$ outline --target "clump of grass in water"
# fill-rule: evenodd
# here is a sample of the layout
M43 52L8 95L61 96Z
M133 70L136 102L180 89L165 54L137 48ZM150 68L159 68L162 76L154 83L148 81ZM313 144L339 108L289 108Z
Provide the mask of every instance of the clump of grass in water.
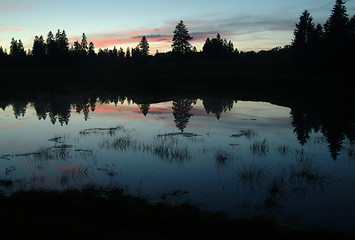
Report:
M314 167L313 164L312 160L308 158L303 158L305 159L298 160L297 164L293 165L290 166L289 173L289 178L290 182L299 186L300 187L302 187L298 189L304 189L305 185L313 185L317 184L321 186L322 187L329 182L330 176L331 175L325 174L321 174L320 169L319 167Z
M244 136L248 139L251 140L253 138L257 137L258 135L256 131L252 129L249 129L245 130L240 131L240 133L238 134L234 134L230 136L233 137L240 137Z
M255 164L247 164L249 165L245 165L240 171L239 174L241 178L244 182L252 183L253 182L260 182L260 181L266 174L266 168L263 166L258 166Z
M215 153L216 165L219 169L220 168L224 166L225 166L228 161L228 160L232 160L232 156L230 152L230 151L220 148L218 149L217 149Z
M256 131L252 129L248 129L244 131L241 131L241 133L243 133L247 139L248 138L250 140L253 138L257 137L258 135Z
M181 145L177 138L173 137L166 137L160 138L162 137L158 138L155 138L151 146L146 146L146 149L151 149L152 153L158 155L161 159L180 160L188 159L192 156L189 150L186 145L182 146Z
M264 155L266 155L268 153L269 149L269 145L266 139L265 138L262 140L256 140L250 145L250 149L253 154Z
M290 150L289 146L285 145L281 145L283 146L279 146L277 149L277 150L281 155L285 155L289 153L290 151Z
M267 175L267 171L268 169L264 166L260 164L248 162L241 162L239 161L232 165L231 166L235 173L243 187L247 187L253 190L254 186L262 187L261 186L264 179Z
M38 151L27 153L21 154L17 154L14 156L19 157L28 157L32 156L35 160L41 159L48 160L59 158L63 160L70 158L70 148L72 148L72 145L63 144L50 147L41 147Z
M126 150L137 145L137 141L130 135L125 135L120 137L119 137L113 140L112 144L111 144L114 149L122 150Z

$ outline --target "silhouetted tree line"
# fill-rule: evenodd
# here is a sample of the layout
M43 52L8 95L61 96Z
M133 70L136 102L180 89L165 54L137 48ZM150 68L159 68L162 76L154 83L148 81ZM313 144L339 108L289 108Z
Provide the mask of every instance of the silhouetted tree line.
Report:
M161 53L157 50L154 56L150 55L148 40L144 35L136 47L124 49L115 47L111 49L106 48L95 51L95 46L93 42L88 42L86 35L83 32L81 41L76 41L70 47L65 31L58 30L55 35L50 31L45 40L43 36L35 36L32 49L25 52L22 41L12 39L9 54L0 46L0 62L16 66L27 59L36 59L35 63L74 64L102 63L106 64L113 63L164 63L177 60L203 61L227 59L248 65L258 65L271 69L273 65L285 65L296 66L295 70L330 71L341 72L347 69L352 70L351 66L352 62L347 60L355 54L355 16L349 17L343 0L337 0L329 18L323 25L314 23L311 14L306 9L301 15L294 31L294 37L291 44L283 47L277 47L267 51L265 50L257 52L252 51L246 52L239 52L232 42L221 38L220 33L214 38L206 38L202 51L198 52L190 43L193 38L189 33L188 29L182 20L175 26L171 52ZM42 61L46 58L50 61Z
M14 65L18 64L26 58L31 60L34 59L36 64L41 63L48 63L42 59L49 60L49 63L59 64L68 64L109 63L128 63L165 62L172 59L179 60L188 60L203 56L206 58L219 58L233 55L235 52L231 41L221 40L219 33L216 38L206 40L205 49L205 55L201 52L197 52L196 48L191 45L189 41L193 39L188 32L188 30L182 20L176 26L172 42L172 51L167 53L161 53L157 50L154 57L150 55L149 44L147 39L144 35L136 47L124 49L120 47L118 50L115 45L113 49L106 48L95 51L95 46L93 42L88 43L85 33L83 33L81 41L75 41L71 47L69 43L65 30L58 30L55 35L50 31L45 39L43 36L35 36L32 49L26 53L21 40L12 39L9 54L0 47L0 60L4 63L8 62Z

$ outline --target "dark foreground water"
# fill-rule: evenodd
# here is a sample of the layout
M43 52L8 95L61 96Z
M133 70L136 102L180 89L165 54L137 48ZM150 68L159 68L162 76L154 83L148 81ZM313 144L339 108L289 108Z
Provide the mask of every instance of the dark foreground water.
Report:
M126 98L99 99L95 98L72 101L59 98L52 101L12 101L1 103L0 118L0 189L5 195L20 189L42 188L54 189L81 188L88 184L124 187L128 193L144 197L153 202L161 201L171 204L189 202L209 211L223 211L232 216L240 217L262 215L276 217L280 223L295 226L318 226L333 229L350 231L355 229L353 218L355 214L355 145L352 141L354 134L354 122L339 120L340 116L310 114L299 109L279 106L265 102L240 101L213 98L197 99L176 98L172 100L155 103L151 101L132 101Z

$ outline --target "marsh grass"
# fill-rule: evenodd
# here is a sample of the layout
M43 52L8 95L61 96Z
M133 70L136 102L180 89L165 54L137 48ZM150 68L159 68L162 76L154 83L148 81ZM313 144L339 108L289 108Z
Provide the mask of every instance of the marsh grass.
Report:
M256 154L260 156L266 155L269 151L269 144L265 138L262 140L258 139L251 143L250 147L250 151L254 154L252 155L256 155Z
M88 167L82 166L84 165L78 165L80 166L67 170L63 170L61 173L59 181L62 186L66 186L70 184L71 183L75 183L79 182L84 178L90 177L89 176L88 171Z
M216 166L217 168L221 168L225 166L226 166L227 162L233 160L233 157L230 151L230 150L225 149L221 148L218 148L215 152L214 154L216 162Z
M250 184L255 183L259 184L266 175L266 167L258 164L246 164L240 169L239 174L239 175L243 182Z
M53 142L57 144L64 144L65 141L68 136L66 135L54 135L54 137L47 140Z
M94 128L84 129L79 132L79 134L83 136L93 134L107 134L111 136L115 135L118 131L124 130L124 127L119 125L115 127L105 128Z
M64 144L59 144L61 145L57 145L49 147L40 147L38 151L26 153L16 154L13 156L20 157L34 157L32 158L36 160L38 159L42 159L46 160L57 159L65 160L69 158L70 158L70 153L71 149L73 146L72 145Z
M245 136L247 139L251 140L256 137L258 136L258 134L255 130L251 129L247 129L245 130L241 130L240 133L231 135L231 137L241 137Z
M137 140L134 139L133 136L129 135L124 135L114 139L111 143L111 146L115 149L117 149L123 151L128 149L131 148L131 149L136 147L137 145Z
M263 188L263 184L267 178L269 174L269 169L265 166L260 163L239 160L237 161L232 162L234 163L229 164L229 166L234 172L238 180L239 180L238 183L240 183L242 187L247 188L250 190L256 189L254 188L257 187L260 189Z
M278 150L279 154L284 155L286 155L290 153L290 151L291 151L289 146L287 145L282 145L277 147L277 152Z
M272 180L267 186L267 190L268 194L269 194L273 197L274 197L286 194L285 193L285 189L287 182L285 181L287 181L284 176L274 176Z
M247 139L251 140L252 139L258 136L258 134L255 130L251 129L246 129L248 130L244 130L240 132L243 133Z
M147 152L157 156L164 160L177 160L182 161L191 158L191 153L188 147L179 140L177 136L173 135L167 135L155 137L152 142L148 143L143 142L136 139L130 133L126 133L126 135L121 136L114 139L106 139L101 142L99 146L109 149L113 149L121 151L128 151L145 153Z
M75 154L80 156L81 157L88 158L92 157L90 158L94 158L95 154L94 156L94 151L89 149L75 149L74 152Z
M327 184L329 183L331 177L330 174L326 174L322 173L320 167L314 166L313 162L312 160L308 158L303 158L305 159L298 160L296 164L294 164L290 165L288 173L289 175L289 179L290 183L294 184L295 186L294 190L303 190L301 191L307 190L308 187L316 185L320 186L322 188Z
M160 157L161 159L166 160L177 160L182 161L191 158L191 153L187 146L186 145L181 143L178 138L173 137L169 136L171 137L162 137L156 138L154 139L152 144L150 145L146 145L146 147L145 148L149 150L154 154Z

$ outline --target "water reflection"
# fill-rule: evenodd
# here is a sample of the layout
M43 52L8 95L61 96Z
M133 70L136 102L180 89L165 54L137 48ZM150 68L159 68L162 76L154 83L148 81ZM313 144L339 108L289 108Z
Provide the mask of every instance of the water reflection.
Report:
M353 186L355 182L354 139L354 118L346 112L323 106L318 108L292 103L288 108L262 102L247 102L236 99L202 98L158 98L139 96L124 97L100 92L96 94L59 96L42 96L34 99L1 101L0 124L0 191L14 191L16 187L29 188L64 188L81 187L89 184L126 186L132 194L148 195L151 200L177 201L168 193L181 192L188 201L199 204L208 210L223 211L236 216L269 215L286 222L296 218L306 224L332 225L334 218L337 222L336 229L340 226L353 227L350 218L355 214ZM346 207L339 208L339 204Z
M143 116L148 116L152 101L159 102L159 99L154 99L150 97L133 97L119 96L102 92L83 95L57 96L43 96L27 100L1 100L0 105L4 111L8 106L12 106L14 116L17 120L25 116L27 107L32 106L35 108L36 114L39 120L46 120L48 117L53 125L58 121L61 126L68 125L73 108L76 113L82 113L86 122L90 117L90 111L94 112L97 104L107 104L114 103L116 107L119 103L122 105L126 100L128 104L133 104L136 102ZM321 132L327 141L329 150L333 159L336 160L347 138L352 142L354 140L355 132L354 127L355 117L347 111L337 107L324 105L310 107L305 104L293 104L289 106L291 110L290 115L295 134L299 143L303 146L309 141L311 133L316 133ZM197 99L168 99L172 101L172 113L174 117L174 122L178 130L183 133L193 115L191 111L196 103ZM237 103L237 99L203 98L201 100L207 114L214 114L219 121L224 113L232 110L235 103Z

